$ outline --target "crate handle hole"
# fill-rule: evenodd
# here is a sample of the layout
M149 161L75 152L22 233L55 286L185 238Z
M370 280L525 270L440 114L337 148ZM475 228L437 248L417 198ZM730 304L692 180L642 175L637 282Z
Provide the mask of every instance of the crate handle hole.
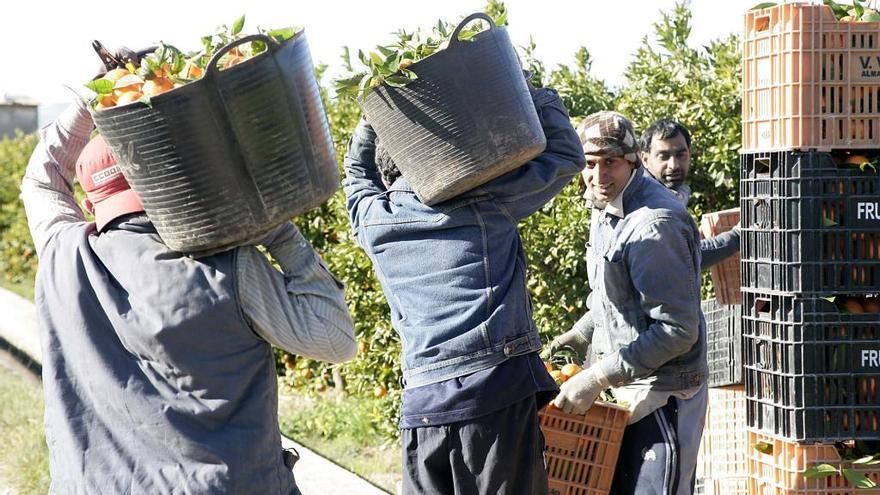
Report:
M772 162L769 157L761 157L755 159L755 172L757 177L769 177L773 171Z
M754 305L754 313L758 316L770 317L770 300L763 298L756 298Z
M767 31L770 26L770 16L769 15L765 16L755 17L755 31L760 32Z

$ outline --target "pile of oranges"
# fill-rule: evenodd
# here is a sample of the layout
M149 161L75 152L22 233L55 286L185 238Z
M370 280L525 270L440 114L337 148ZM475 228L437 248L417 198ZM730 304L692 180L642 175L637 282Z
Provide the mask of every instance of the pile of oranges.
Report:
M111 92L99 93L95 105L96 110L105 109L151 98L171 90L193 80L201 78L205 70L190 59L183 66L179 73L173 73L170 64L164 63L158 68L154 69L145 77L140 76L138 71L133 71L134 67L113 69L107 72L101 79L113 84ZM252 56L246 55L237 49L233 49L224 57L221 67L227 69L243 62Z
M85 85L97 94L93 102L94 109L101 110L124 105L139 101L149 104L149 99L202 78L210 63L214 61L217 54L221 54L215 63L219 70L229 69L268 50L267 40L282 43L294 37L302 29L293 27L268 30L258 27L258 32L263 38L245 42L239 41L245 36L242 30L246 18L242 15L230 27L220 26L215 34L201 37L203 49L185 54L174 46L161 42L153 53L148 53L139 60L113 60L114 64L125 64L109 71L100 78L91 81Z
M544 361L544 366L559 386L563 383L581 371L583 370L579 365L572 363L565 364L561 369L556 369L552 363Z
M880 313L880 297L838 297L835 301L839 308L851 314L876 313Z
M98 95L96 110L119 106L137 101L145 97L153 97L168 91L180 85L173 83L168 77L158 76L144 80L125 68L116 68L107 72L102 79L112 82L114 86L112 92ZM118 87L120 80L124 86Z

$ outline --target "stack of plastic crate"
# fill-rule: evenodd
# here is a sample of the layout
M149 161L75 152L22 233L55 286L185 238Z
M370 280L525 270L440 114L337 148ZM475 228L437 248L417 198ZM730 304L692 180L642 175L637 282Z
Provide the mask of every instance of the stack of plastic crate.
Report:
M743 385L709 389L709 400L705 425L701 442L696 475L697 481L705 495L747 495L748 479L747 463L748 443L746 423L745 395Z
M800 472L824 460L842 469L848 460L839 456L873 453L871 441L880 439L880 267L880 123L880 22L838 21L830 7L817 3L786 3L747 12L743 45L743 145L741 157L742 334L747 417L751 437L770 451L750 449L749 462L750 494L851 493L846 477L838 476L833 487L805 477ZM876 478L875 465L864 466L868 480Z

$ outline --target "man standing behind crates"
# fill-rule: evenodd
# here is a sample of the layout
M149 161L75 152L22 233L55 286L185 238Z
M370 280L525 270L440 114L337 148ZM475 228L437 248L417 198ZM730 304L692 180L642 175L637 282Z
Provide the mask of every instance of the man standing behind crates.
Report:
M696 225L682 204L661 185L644 172L632 123L616 112L600 112L587 117L578 129L587 163L584 175L593 208L587 258L591 298L590 366L563 384L554 405L569 413L583 413L590 408L602 390L612 388L616 397L629 405L633 413L623 439L611 494L692 494L695 464L707 406L706 328L700 309L700 241Z
M676 195L686 208L691 194L690 186L686 183L691 164L691 135L687 128L678 122L667 119L660 119L652 124L642 133L640 141L641 157L648 172ZM717 236L701 241L701 268L706 269L739 252L740 228L737 226L732 229Z

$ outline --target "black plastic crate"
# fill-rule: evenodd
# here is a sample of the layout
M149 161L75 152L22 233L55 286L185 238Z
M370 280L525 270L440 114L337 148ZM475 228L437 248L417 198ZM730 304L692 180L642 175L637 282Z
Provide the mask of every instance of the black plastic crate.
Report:
M701 306L706 321L707 329L707 355L709 372L708 387L721 387L741 384L743 380L741 305L726 305L718 304L716 299L703 300Z
M743 338L744 379L746 387L748 426L787 440L811 443L855 439L880 439L880 313L864 314L850 314L842 312L830 300L744 291Z
M867 294L880 292L880 174L869 167L864 171L852 166L838 167L828 152L785 152L741 154L741 249L743 286L764 291L790 292L820 296L841 292Z

